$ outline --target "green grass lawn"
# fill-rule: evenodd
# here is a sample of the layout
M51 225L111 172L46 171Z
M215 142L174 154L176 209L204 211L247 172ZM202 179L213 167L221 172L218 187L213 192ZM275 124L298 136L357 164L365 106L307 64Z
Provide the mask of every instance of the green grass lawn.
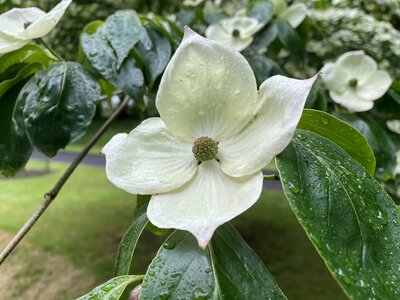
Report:
M25 296L24 299L70 299L86 292L89 286L104 281L112 276L113 262L120 239L130 223L135 204L135 197L120 190L107 181L103 169L94 167L80 166L73 175L61 192L59 196L22 243L18 252L0 268L0 288L2 284L1 271L10 269L8 265L21 261L30 261L24 265L27 270L18 272L18 284L10 282L7 288L15 289L14 294L21 296L20 291L29 290L35 282L50 272L60 272L58 264L45 264L48 255L56 257L55 261L64 260L62 269L67 273L80 271L79 282L88 283L83 285L76 284L67 289L59 287L61 292L46 295L47 289L43 289L42 298ZM261 198L255 206L233 222L250 245L265 263L289 299L345 299L343 294L335 282L330 276L324 265L291 212L283 193L276 191L264 191ZM0 180L0 232L15 233L41 202L43 194L51 188L67 165L51 162L52 173L41 177ZM143 272L160 244L163 240L146 233L140 240L135 260L137 273ZM30 161L28 169L44 167L44 162ZM6 242L0 240L0 246ZM65 267L68 262L71 266Z

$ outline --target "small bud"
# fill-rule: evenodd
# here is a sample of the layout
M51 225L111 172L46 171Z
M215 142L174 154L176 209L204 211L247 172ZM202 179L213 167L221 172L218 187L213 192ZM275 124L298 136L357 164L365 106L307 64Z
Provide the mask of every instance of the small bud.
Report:
M131 291L129 295L128 300L139 300L140 295L141 291L141 285L142 284L138 285Z
M207 161L213 159L217 155L218 151L218 143L216 142L212 139L208 137L199 137L194 143L193 148L192 146L192 151L195 157L198 161Z

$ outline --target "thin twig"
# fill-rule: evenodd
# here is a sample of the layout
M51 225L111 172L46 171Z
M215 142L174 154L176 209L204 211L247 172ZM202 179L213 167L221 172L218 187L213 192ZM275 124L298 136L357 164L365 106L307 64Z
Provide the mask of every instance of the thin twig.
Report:
M91 140L85 147L82 151L75 159L68 168L51 190L51 191L45 194L44 200L40 206L23 226L19 231L2 252L0 255L0 265L5 261L7 257L11 254L19 243L39 219L48 207L57 196L59 192L76 168L80 163L89 151L96 143L102 135L110 125L113 120L120 114L123 109L127 104L130 98L126 96L117 109L107 120L97 132Z
M60 61L64 61L64 59L52 48L51 48L43 38L38 38L37 41L43 45L50 53Z
M264 180L274 180L272 181L276 180L274 181L280 180L280 178L278 174L273 174L269 175L264 175Z

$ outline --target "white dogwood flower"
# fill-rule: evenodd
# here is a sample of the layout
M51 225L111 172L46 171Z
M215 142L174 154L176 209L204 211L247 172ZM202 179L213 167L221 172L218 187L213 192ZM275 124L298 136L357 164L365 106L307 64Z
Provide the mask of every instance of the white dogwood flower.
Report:
M52 9L52 10L47 13L35 7L23 8L14 8L0 15L0 54L10 52L18 49L29 43L31 40L43 37L49 33L57 24L65 12L65 11L72 1L73 0L63 0Z
M362 51L351 51L340 56L335 63L329 63L325 64L321 71L321 76L329 91L329 94L333 101L341 105L346 108L351 112L360 112L372 109L375 101L384 95L391 85L392 81L388 73L382 70L378 70L377 63L369 56Z
M394 132L398 134L400 134L400 120L390 120L386 121L386 124L389 129Z
M159 228L174 228L191 232L197 239L202 249L207 245L217 227L242 213L255 203L262 191L263 177L261 169L286 147L291 140L300 117L308 94L316 77L306 80L298 80L280 76L274 76L266 80L258 92L255 77L245 58L236 51L217 42L205 38L186 28L183 40L168 65L161 80L155 103L161 118L149 118L128 134L116 134L102 150L106 157L106 172L108 177L116 186L135 194L152 194L147 213L149 220Z
M256 19L243 16L235 16L235 17L224 19L216 23L211 25L206 29L205 34L207 38L217 41L226 45L233 48L238 51L241 51L248 47L253 41L253 36L257 31L261 29L263 25L259 23Z
M285 20L294 28L298 27L300 25L307 15L307 8L304 3L295 3L289 6L287 4L285 0L269 0L273 3L274 7L274 14L279 18Z

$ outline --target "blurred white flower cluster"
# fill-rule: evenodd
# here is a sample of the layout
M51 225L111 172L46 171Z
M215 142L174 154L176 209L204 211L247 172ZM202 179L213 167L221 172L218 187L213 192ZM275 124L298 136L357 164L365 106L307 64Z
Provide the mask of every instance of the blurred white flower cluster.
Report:
M379 20L380 19L387 21L391 19L393 15L400 17L400 0L377 0L373 1L357 0L332 0L331 5L335 7L346 8L357 8L362 7L365 12L379 16Z
M390 72L393 77L400 77L400 71L398 64L400 57L400 33L388 22L376 20L373 16L369 15L358 9L329 8L325 10L319 10L313 9L309 11L309 15L314 21L319 31L313 38L308 45L308 50L322 57L328 58L347 51L357 49L362 49L379 62L381 67L385 68Z

